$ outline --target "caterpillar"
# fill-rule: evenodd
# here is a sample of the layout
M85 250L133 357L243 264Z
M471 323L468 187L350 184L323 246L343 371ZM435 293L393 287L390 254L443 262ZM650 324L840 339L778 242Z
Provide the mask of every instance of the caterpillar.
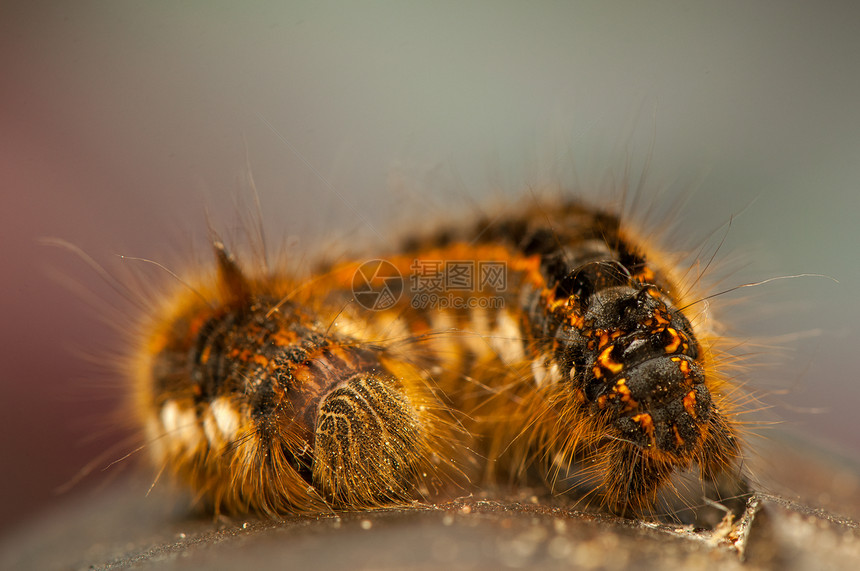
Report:
M536 482L622 515L647 515L680 494L678 476L696 470L702 493L738 510L749 488L740 473L742 454L736 388L718 369L719 337L665 256L623 226L619 217L570 198L514 207L500 215L406 239L398 252L369 265L357 259L323 266L303 281L284 273L248 274L217 239L214 244L217 275L188 282L162 304L145 326L132 363L138 418L156 466L170 472L214 512L276 514L340 509L365 509L429 497L448 483Z
M678 509L684 475L698 469L699 492L738 511L749 489L740 472L742 458L737 387L719 370L720 340L697 298L686 290L667 258L624 227L619 217L570 198L522 205L466 225L450 225L428 235L408 238L400 252L385 259L399 274L410 277L411 289L395 303L379 312L376 319L398 323L404 334L429 336L431 363L424 365L440 371L439 384L463 416L474 439L472 446L486 459L483 482L540 480L556 492L576 494L618 514L639 515ZM329 268L334 295L345 295L359 268L354 261ZM473 272L469 280L464 279L463 267Z
M367 329L340 307L325 304L314 295L315 283L299 281L285 273L248 273L218 239L213 244L218 274L185 283L172 295L168 295L143 325L129 365L135 389L134 409L153 463L192 491L198 502L218 514L260 513L274 517L284 513L310 513L336 509L363 509L406 502L431 495L456 477L453 443L458 429L434 392L429 374L403 356L395 344L377 343L366 337Z

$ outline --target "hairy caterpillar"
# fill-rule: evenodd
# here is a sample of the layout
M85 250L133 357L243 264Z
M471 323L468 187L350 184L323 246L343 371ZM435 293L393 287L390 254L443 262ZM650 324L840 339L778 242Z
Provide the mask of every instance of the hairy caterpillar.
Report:
M467 225L447 227L431 235L407 240L401 253L385 259L402 275L411 277L412 290L382 313L412 335L435 333L428 341L443 390L468 420L467 427L479 441L475 445L487 459L486 474L489 481L507 477L526 482L537 473L556 491L574 491L587 500L596 496L601 504L618 513L653 514L665 490L674 493L678 474L697 468L702 492L737 509L748 487L738 473L742 454L736 411L738 396L717 367L718 339L695 297L685 290L664 256L645 246L615 216L570 199L529 205ZM357 266L350 262L330 269L335 291L346 292ZM490 264L502 265L504 282L490 283ZM435 291L418 283L432 273L437 280ZM472 268L472 280L463 280L463 268ZM460 277L449 274L456 267Z
M317 512L330 509L363 509L426 497L453 476L452 443L457 430L433 391L428 374L399 353L396 345L377 343L363 335L367 330L340 307L323 304L314 293L316 285L276 273L248 275L218 240L214 242L218 277L187 283L154 312L144 331L133 361L138 419L155 464L175 476L216 513L258 513Z
M739 471L741 448L733 387L717 370L717 336L664 257L635 238L615 216L572 200L554 200L407 240L400 253L369 265L355 260L325 267L303 282L282 274L247 275L218 241L215 245L218 279L191 282L154 314L134 364L139 417L157 465L173 473L216 511L277 513L366 508L428 496L454 468L454 458L477 452L483 463L484 480L542 481L558 492L572 492L618 513L653 514L665 490L674 493L678 474L697 469L703 492L728 505L748 491ZM449 404L466 429L454 428Z

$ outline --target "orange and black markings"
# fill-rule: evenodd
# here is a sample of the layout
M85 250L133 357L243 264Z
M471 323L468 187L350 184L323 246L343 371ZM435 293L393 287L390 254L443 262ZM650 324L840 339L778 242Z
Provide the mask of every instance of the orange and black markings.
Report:
M392 307L377 313L377 319L401 322L401 328L427 337L425 355L440 372L439 382L475 439L472 444L487 460L484 473L490 481L506 477L524 481L538 473L555 491L577 493L620 513L653 513L662 492L674 493L673 474L697 468L700 479L720 489L712 499L724 502L747 491L738 474L741 450L730 384L721 376L712 356L716 340L693 326L699 306L680 296L681 285L659 255L649 252L622 228L619 218L570 200L522 208L517 213L407 241L401 253L385 258L405 276L423 264L500 262L506 267L505 288L493 292L503 303L446 303L444 307L420 302L420 292L411 291ZM346 263L330 269L330 292L346 291L356 264ZM485 298L491 294L476 281L471 288L458 288L445 294L461 300Z
M425 498L452 477L453 422L434 394L428 373L387 349L356 334L366 329L336 308L318 302L307 288L285 276L248 276L219 243L214 244L219 276L211 283L193 283L176 295L152 321L135 364L137 407L154 463L191 488L197 498L218 513L282 513L367 508Z
M369 264L351 260L322 269L303 282L286 275L248 273L216 242L217 279L193 281L168 301L146 329L134 366L140 421L157 466L175 475L216 512L271 514L369 508L427 498L450 483L511 481L543 486L624 515L649 515L704 502L736 507L749 490L740 472L742 456L736 385L721 373L714 355L723 353L707 315L667 259L624 228L617 217L570 200L525 206L496 217L407 240L399 252ZM696 488L688 500L682 494L690 472Z

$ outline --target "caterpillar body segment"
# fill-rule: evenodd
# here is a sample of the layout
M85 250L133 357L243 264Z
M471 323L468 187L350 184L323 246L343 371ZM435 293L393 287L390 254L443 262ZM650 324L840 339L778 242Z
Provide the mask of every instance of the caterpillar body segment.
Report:
M269 514L372 508L426 498L458 477L452 459L457 431L449 414L437 398L429 373L382 345L361 336L368 330L335 307L320 303L312 288L286 275L247 275L220 243L215 243L218 277L184 287L155 313L146 327L134 367L137 412L154 463L191 489L197 499L219 513L255 512Z
M535 205L473 224L445 228L437 233L407 240L401 252L384 259L411 282L398 302L376 314L425 340L427 367L440 371L439 383L475 440L472 445L485 459L484 480L530 481L537 475L556 492L570 492L620 513L646 514L669 507L682 491L676 475L693 471L701 484L695 503L705 494L720 502L742 505L747 486L739 474L741 447L732 384L719 372L714 355L718 341L695 299L686 293L665 255L642 245L615 216L571 200ZM430 295L421 289L415 275L429 267L440 268L443 281L450 267L475 267L474 281ZM358 264L350 262L329 269L332 292L346 292ZM479 271L490 262L504 266L503 287L490 287Z

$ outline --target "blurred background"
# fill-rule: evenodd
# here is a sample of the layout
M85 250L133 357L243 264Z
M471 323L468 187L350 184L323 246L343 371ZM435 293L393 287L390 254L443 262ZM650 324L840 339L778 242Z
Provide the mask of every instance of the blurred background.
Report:
M721 259L742 261L723 286L807 272L833 277L784 280L730 294L725 322L769 364L747 372L751 388L765 394L766 416L781 423L764 431L802 435L849 458L860 458L857 367L860 276L856 257L860 239L860 63L860 11L853 2L515 2L81 2L5 1L0 6L0 428L2 527L14 526L64 499L53 492L100 455L96 471L65 495L96 487L104 476L100 468L128 450L110 447L125 434L105 419L120 404L127 384L99 367L99 356L123 349L121 338L75 290L75 286L132 316L134 309L77 256L38 242L53 236L75 244L114 274L124 271L116 254L151 258L182 272L183 254L194 249L206 260L207 215L218 230L236 223L236 197L248 196L248 164L259 190L269 237L299 253L320 250L324 239L360 236L390 249L394 227L423 225L489 200L522 195L526 187L555 179L597 202L606 200L608 173L622 173L629 160L634 184L649 163L642 203L686 200L666 246L685 251L705 240Z

